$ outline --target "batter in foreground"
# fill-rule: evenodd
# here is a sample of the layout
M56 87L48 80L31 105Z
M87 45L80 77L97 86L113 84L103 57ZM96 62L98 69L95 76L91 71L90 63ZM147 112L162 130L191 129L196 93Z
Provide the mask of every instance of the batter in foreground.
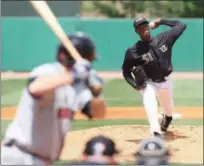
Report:
M131 47L126 50L124 61L122 66L123 74L125 79L133 88L137 90L142 94L144 106L151 129L151 133L155 136L160 136L161 132L162 131L166 132L172 120L173 108L174 107L172 89L172 82L170 76L173 70L172 65L172 49L174 45L177 40L181 35L186 28L185 24L179 21L174 20L160 19L153 21L149 24L149 21L145 18L139 18L134 20L134 24L135 32L140 36L141 40ZM153 37L150 34L150 29L155 29L160 25L166 25L170 27L170 29ZM157 97L162 109L163 118L160 125L158 119L157 112L158 108Z
M92 69L90 61L83 59L83 60L71 63L69 52L59 49L57 53L57 62L53 63L47 63L34 68L31 72L26 86L23 91L19 104L18 104L16 117L8 127L5 135L4 142L1 148L1 165L50 165L59 159L60 154L63 147L66 134L72 129L72 121L74 113L77 109L77 105L76 101L77 97L76 91L73 85L79 82L87 82L87 80L90 76ZM80 37L74 34L70 41L84 58L90 47L87 46L88 42L83 42L85 37Z

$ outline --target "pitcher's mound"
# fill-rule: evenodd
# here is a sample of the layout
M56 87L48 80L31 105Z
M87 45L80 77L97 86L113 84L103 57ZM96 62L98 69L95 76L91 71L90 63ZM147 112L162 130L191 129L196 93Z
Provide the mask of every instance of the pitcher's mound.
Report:
M144 138L150 136L150 131L148 126L128 125L109 126L105 127L93 128L85 130L71 132L66 139L64 148L61 155L60 159L64 160L68 160L79 159L81 155L87 140L94 136L101 134L105 135L112 138L115 141L118 148L121 152L120 156L117 157L118 161L123 163L126 162L134 162L134 158L132 155L136 150L139 142ZM170 130L165 136L166 141L169 148L173 156L171 158L171 162L180 163L203 163L203 130L202 126L174 126L169 129Z

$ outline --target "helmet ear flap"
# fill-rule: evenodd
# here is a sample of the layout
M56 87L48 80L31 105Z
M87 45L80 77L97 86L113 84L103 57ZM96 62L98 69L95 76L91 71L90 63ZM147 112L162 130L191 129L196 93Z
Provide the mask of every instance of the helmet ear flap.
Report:
M57 61L66 66L68 65L72 65L76 62L75 61L70 55L66 48L61 44L60 45L57 51Z
M69 66L74 64L75 62L75 61L71 56L67 55L66 55L63 53L59 53L57 57L57 60L62 64L65 66Z
M65 55L64 55L61 53L59 53L58 58L59 61L62 62L66 59Z
M57 59L61 64L66 65L68 60L67 59L65 55L66 54L60 53L58 53Z

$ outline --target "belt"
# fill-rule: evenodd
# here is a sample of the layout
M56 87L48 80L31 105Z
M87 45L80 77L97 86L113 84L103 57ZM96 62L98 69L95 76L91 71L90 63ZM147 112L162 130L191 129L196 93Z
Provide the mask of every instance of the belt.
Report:
M11 147L11 146L15 146L20 150L23 152L24 152L31 155L32 156L37 158L43 161L44 162L46 163L44 164L50 164L54 162L50 159L50 158L42 156L36 153L30 152L30 150L23 146L19 144L16 140L12 139L10 140L5 143L4 142L4 146Z
M154 82L159 83L165 82L167 80L164 78L162 79L150 79Z

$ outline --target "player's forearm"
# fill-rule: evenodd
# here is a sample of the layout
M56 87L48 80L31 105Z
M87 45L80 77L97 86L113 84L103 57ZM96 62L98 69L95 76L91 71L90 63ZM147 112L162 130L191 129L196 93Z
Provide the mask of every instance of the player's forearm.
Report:
M160 21L160 25L166 25L172 27L177 25L181 23L181 22L177 20L173 20L161 19Z
M97 85L99 86L94 86L90 87L92 93L94 97L96 97L100 95L103 89L103 85Z
M30 93L37 96L45 94L46 92L50 92L55 90L57 88L61 86L67 85L72 83L73 82L73 78L72 73L65 73L67 74L63 74L54 76L40 76L35 79L28 87Z
M128 84L129 84L135 89L136 88L136 84L131 74L131 73L123 71L123 76Z
M166 25L172 27L176 26L182 30L184 30L186 28L186 24L183 23L177 20L173 20L161 19L160 21L160 25Z
M171 27L172 27L168 32L168 36L170 42L171 40L171 43L174 43L180 36L186 28L186 24L182 23L183 22L173 20L169 20L161 19L160 22L161 25L167 25Z

